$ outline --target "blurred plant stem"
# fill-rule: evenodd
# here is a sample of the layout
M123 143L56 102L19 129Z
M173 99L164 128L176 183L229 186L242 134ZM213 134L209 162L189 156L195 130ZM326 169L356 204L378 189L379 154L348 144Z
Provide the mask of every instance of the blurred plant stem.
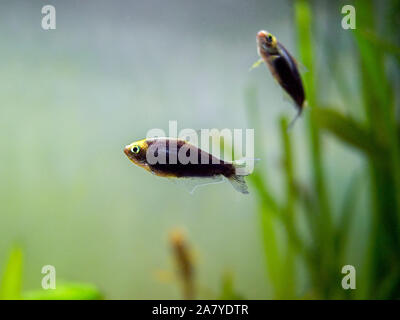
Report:
M23 261L23 256L21 247L14 246L11 251L3 274L0 285L0 299L8 300L20 299L21 295L22 285Z
M360 66L362 85L363 101L367 118L367 124L372 135L387 148L386 166L381 167L374 157L369 157L369 162L371 181L371 198L373 210L370 241L367 278L369 286L364 293L367 298L384 298L379 295L382 279L384 279L400 268L400 241L399 237L400 223L400 149L396 121L393 92L385 71L384 58L385 52L382 47L363 35L368 31L375 34L374 10L372 1L366 0L358 8L358 28L353 32L360 52ZM400 281L392 277L391 287L384 290L386 297L396 298L400 293Z
M320 263L318 278L318 282L322 297L328 297L330 293L330 288L327 284L329 283L328 279L334 275L335 270L332 270L333 264L333 238L332 217L329 200L326 189L325 180L323 169L321 138L320 131L316 117L316 111L318 107L317 93L315 86L314 59L314 47L312 30L313 24L311 8L308 1L304 0L296 0L294 8L297 31L298 46L301 60L308 70L303 76L306 94L306 98L308 102L309 108L305 111L307 119L307 124L310 141L311 157L311 167L313 175L313 188L316 195L317 205L317 210L315 218L318 222L317 235L314 243L316 247L315 252Z
M259 168L249 176L249 181L253 184L257 194L258 200L258 210L260 217L260 223L264 250L266 262L266 269L268 278L271 283L276 298L285 298L285 291L284 280L285 276L282 272L283 262L283 258L280 252L278 245L276 230L276 219L279 214L279 210L278 206L268 189L265 169ZM255 88L251 87L247 89L245 97L250 122L256 128L262 128L262 124L260 123L260 119L257 101L257 96ZM256 137L255 144L255 150L263 150L262 141Z
M360 56L361 87L367 123L362 123L340 113L333 107L321 107L316 86L312 11L308 0L296 0L294 4L300 60L309 70L303 76L307 99L310 107L304 110L308 130L311 172L311 187L296 182L295 161L292 149L293 136L287 129L288 123L284 117L280 121L283 168L285 183L285 197L282 204L276 201L267 182L266 166L259 168L248 178L255 188L259 201L259 210L268 277L274 289L275 298L297 298L296 258L301 258L305 263L310 279L311 296L318 298L399 298L400 291L400 129L396 121L394 91L388 75L385 71L385 54L390 54L397 60L399 49L394 45L384 44L376 36L368 38L366 34L378 35L374 25L374 9L371 0L359 2L357 6L358 28L354 33ZM337 218L334 222L323 164L322 132L328 132L336 139L349 145L367 159L369 171L362 169L348 179L348 185ZM340 285L342 267L348 263L349 238L358 231L351 228L364 175L370 178L371 226L366 247L367 257L360 262L363 267L360 271L362 285L357 285L357 292L344 291ZM255 128L263 128L258 111L256 91L252 88L245 93L249 119ZM304 208L310 241L306 243L296 224L296 214L300 205ZM281 235L278 231L279 224L284 225L284 236L287 241L281 243ZM258 151L263 149L263 141L256 138L255 146ZM351 110L350 104L346 109Z
M292 241L288 241L285 263L286 283L285 285L290 299L295 297L296 284L295 271L295 252L294 243L300 245L300 239L295 228L294 221L295 217L294 216L296 192L293 163L293 158L291 140L288 131L288 122L286 118L282 117L280 122L282 143L284 149L284 153L282 159L285 171L285 192L286 196L284 208L283 207L284 217L288 237L291 237Z
M194 266L190 252L190 247L183 231L179 229L175 229L170 232L169 239L170 245L173 252L174 259L176 264L177 272L178 279L180 279L182 284L183 299L195 299L194 273Z
M286 118L282 118L281 123L281 135L284 148L283 161L285 170L286 184L286 193L287 197L284 204L278 204L274 199L267 183L265 165L263 170L259 168L249 176L249 180L253 185L256 191L259 201L258 211L260 215L261 228L265 253L268 279L270 280L274 290L274 297L290 299L296 297L296 283L297 283L295 266L296 254L301 253L310 267L311 257L296 229L294 221L296 193L291 142L288 130L288 122ZM258 123L260 118L258 108L256 91L252 88L249 88L246 93L246 103L250 122L257 128L262 128L262 125ZM279 224L283 224L286 236L286 246L278 246L278 236L276 228ZM256 150L262 150L263 146L260 139L256 139L255 144Z

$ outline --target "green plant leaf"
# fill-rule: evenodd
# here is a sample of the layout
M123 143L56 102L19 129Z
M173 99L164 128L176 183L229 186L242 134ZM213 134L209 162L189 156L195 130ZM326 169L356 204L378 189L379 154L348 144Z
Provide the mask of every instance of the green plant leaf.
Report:
M221 290L221 294L219 298L217 299L222 300L244 300L244 297L240 294L239 294L234 290L234 286L233 275L231 272L225 272L223 275L222 279Z
M306 0L296 0L294 3L294 10L300 60L307 68L310 71L302 76L306 95L306 99L308 103L312 108L307 112L306 121L310 140L311 162L310 160L313 183L312 184L312 190L316 195L317 208L316 223L319 231L316 235L319 237L313 239L314 243L318 243L318 252L314 253L319 256L320 266L317 270L317 274L312 275L315 288L325 297L329 296L329 285L328 280L334 271L332 268L334 259L333 254L334 249L333 236L332 213L330 199L326 185L326 181L323 162L323 146L321 136L320 128L315 118L315 114L318 108L318 92L315 87L319 80L316 77L316 67L314 33L314 22L311 2Z
M0 292L0 299L8 300L15 299L19 299L21 294L22 279L23 257L22 249L18 247L14 247L11 251L9 258L4 271L1 283Z
M380 46L373 43L362 34L366 29L375 34L378 29L376 21L376 3L371 0L365 0L357 9L357 29L353 32L360 55L360 65L363 99L368 127L379 140L383 142L387 148L385 169L375 159L372 155L369 160L371 180L371 203L372 207L371 234L369 241L367 262L364 267L366 278L362 290L365 297L379 299L379 290L382 280L382 276L391 272L392 265L397 263L400 244L400 238L398 233L400 217L400 155L399 140L397 134L396 113L393 84L386 71L385 60L386 62L385 52ZM397 298L400 291L397 286L388 298ZM381 150L376 150L377 154Z
M376 33L372 32L369 30L360 30L360 36L361 36L375 46L376 48L381 50L394 56L398 59L400 59L400 47L386 40L379 37Z
M341 209L341 213L339 222L336 227L336 233L335 238L338 261L339 265L344 265L344 260L345 250L347 246L347 241L349 236L349 232L357 202L360 188L361 176L358 172L351 179L347 188L342 205Z
M24 299L31 300L98 300L103 298L100 292L94 285L90 284L76 283L78 284L70 283L63 284L57 285L56 289L51 289L43 290L45 289L24 292L22 296Z
M278 245L277 235L275 231L275 224L276 224L279 211L279 206L272 195L268 186L265 172L261 172L260 167L247 178L253 186L258 198L258 210L260 218L260 224L262 233L266 264L266 268L267 274L273 288L276 297L282 297L285 289L282 281L283 277L281 272L283 264ZM246 91L246 103L249 119L253 127L261 128L259 111L257 101L257 95L255 89L252 87ZM255 140L256 150L261 150L262 146L259 140Z
M380 143L375 138L369 131L354 120L345 116L331 108L319 108L314 111L315 119L320 127L329 132L344 142L360 150L384 164L387 162L387 149Z

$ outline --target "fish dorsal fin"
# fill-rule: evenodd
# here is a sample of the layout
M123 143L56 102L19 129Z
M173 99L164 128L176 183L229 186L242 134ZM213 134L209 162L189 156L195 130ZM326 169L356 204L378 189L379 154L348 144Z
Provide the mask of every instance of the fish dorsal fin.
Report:
M297 69L299 73L304 73L308 72L308 69L295 58L282 44L280 44L279 49L280 55L287 61L291 61Z
M290 56L290 57L293 61L299 72L299 73L303 74L308 72L309 71L305 65L304 65L300 62L287 51L286 50L286 54Z
M294 58L293 59L298 69L300 74L303 74L308 72L309 71L307 67L300 62Z

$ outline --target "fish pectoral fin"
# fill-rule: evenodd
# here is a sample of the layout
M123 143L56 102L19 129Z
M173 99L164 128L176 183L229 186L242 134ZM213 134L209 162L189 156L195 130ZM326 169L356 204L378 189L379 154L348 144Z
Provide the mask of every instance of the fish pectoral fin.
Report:
M249 71L251 71L256 68L259 67L260 63L261 65L263 61L263 59L261 58L254 63L253 64L249 69Z
M183 187L192 195L197 188L197 187L211 184L215 184L224 182L224 180L223 176L219 175L218 176L208 177L198 177L176 178L170 178L170 180L177 184L182 186Z
M278 58L282 57L282 55L278 53L279 54L270 54L269 57L272 61Z

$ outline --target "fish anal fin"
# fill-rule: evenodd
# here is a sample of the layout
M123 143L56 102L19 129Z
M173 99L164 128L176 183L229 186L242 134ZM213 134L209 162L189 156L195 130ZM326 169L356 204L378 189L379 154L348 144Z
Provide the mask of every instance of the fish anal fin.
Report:
M220 175L215 175L217 176L207 177L193 177L175 178L171 178L172 181L186 189L190 194L194 194L194 192L199 186L203 186L212 184L216 184L224 182L224 178Z

